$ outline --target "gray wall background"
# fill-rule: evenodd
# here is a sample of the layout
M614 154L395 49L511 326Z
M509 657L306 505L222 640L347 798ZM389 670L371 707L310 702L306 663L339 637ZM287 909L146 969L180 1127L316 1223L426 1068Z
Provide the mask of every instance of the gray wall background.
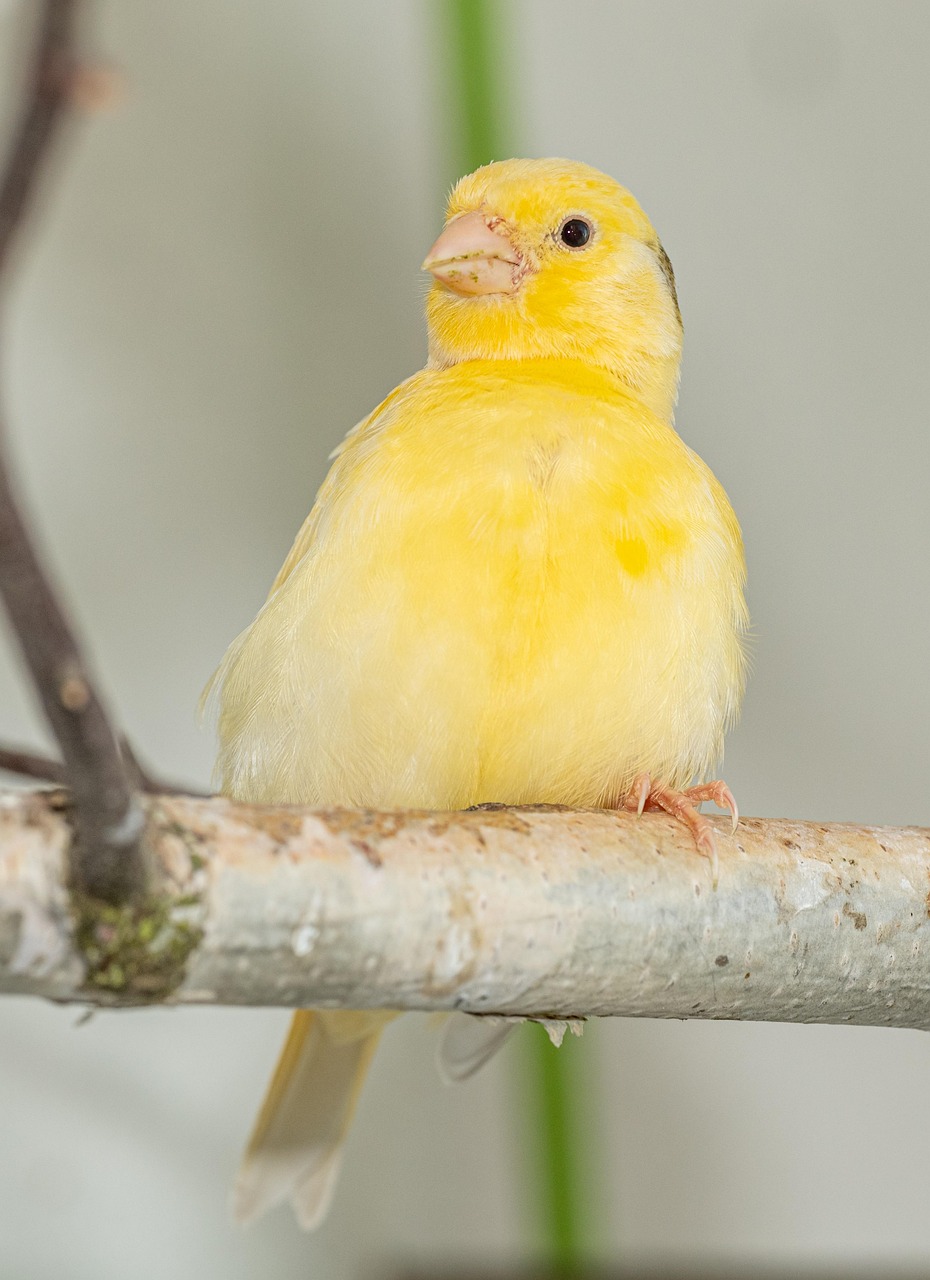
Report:
M193 720L197 695L227 643L258 607L343 433L425 357L418 265L441 220L435 173L448 173L429 3L208 0L100 0L86 45L126 68L128 96L120 111L74 124L25 250L5 319L4 379L19 471L48 551L131 737L166 774L207 782L213 743ZM678 428L722 478L745 527L756 665L741 725L729 742L726 775L748 814L930 825L928 765L930 601L930 404L928 178L930 7L918 0L625 0L515 0L502 6L515 37L515 84L526 152L583 158L621 178L648 209L676 266L687 338ZM287 1020L280 1012L214 1010L100 1015L76 1029L77 1011L8 1000L0 1009L0 1275L26 1279L387 1275L391 1261L518 1257L523 1242L511 1106L519 1083L509 1054L459 1092L436 1081L427 1020L407 1019L388 1034L364 1097L332 1219L316 1237L303 1238L283 1212L243 1235L228 1226L224 1192ZM602 1191L612 1255L641 1261L827 1263L929 1269L930 1040L917 1033L868 1029L623 1021L588 1033L601 1084L598 1120L610 1147ZM44 740L10 645L0 649L0 735ZM11 101L26 0L0 4L0 91Z

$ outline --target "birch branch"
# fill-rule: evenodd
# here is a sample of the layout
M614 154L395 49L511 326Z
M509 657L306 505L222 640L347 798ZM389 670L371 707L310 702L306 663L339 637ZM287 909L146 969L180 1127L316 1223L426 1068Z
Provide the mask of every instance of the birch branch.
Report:
M158 889L147 908L106 908L69 897L66 874L73 826L65 792L0 795L0 990L110 1006L151 1002L448 1010L526 1016L647 1016L870 1024L930 1028L930 830L746 819L732 836L724 819L716 822L720 856L720 888L712 891L708 863L696 855L683 828L664 816L532 808L433 813L252 808L219 798L157 797L143 800Z

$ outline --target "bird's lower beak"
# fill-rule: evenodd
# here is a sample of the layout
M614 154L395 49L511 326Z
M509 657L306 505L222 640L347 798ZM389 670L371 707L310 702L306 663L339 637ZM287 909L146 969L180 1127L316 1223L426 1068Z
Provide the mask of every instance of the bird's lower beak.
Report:
M513 294L518 287L524 271L524 259L508 238L501 222L477 212L460 215L448 224L432 247L422 266L449 289L464 295Z

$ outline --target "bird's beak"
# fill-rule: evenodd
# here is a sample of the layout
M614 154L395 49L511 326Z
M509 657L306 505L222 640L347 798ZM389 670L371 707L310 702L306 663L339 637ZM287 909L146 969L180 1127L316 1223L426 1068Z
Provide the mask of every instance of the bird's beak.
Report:
M499 219L472 212L457 217L446 226L427 255L422 267L445 286L461 295L513 294L519 286L525 271L524 259L508 238L503 224Z

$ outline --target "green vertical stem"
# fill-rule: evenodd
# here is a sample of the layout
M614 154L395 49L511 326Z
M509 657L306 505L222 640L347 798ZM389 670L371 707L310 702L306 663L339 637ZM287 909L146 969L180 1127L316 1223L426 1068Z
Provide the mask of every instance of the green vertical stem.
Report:
M551 1044L544 1028L533 1027L523 1032L523 1087L526 1091L530 1108L523 1127L531 1131L524 1135L531 1156L537 1238L545 1247L545 1259L554 1277L577 1277L592 1254L589 1218L593 1178L589 1163L589 1136L585 1100L588 1091L582 1056L585 1047L569 1034L558 1050Z
M528 1200L532 1197L533 1251L557 1277L578 1276L591 1252L585 1212L593 1179L588 1166L590 1147L585 1135L583 1098L586 1091L581 1071L583 1045L571 1037L556 1051L543 1030L533 1027L520 1033L524 1055L516 1055L520 1072L518 1088L523 1107L522 1130L527 1150ZM437 55L446 128L440 177L443 185L491 161L505 159L516 153L511 88L514 71L508 52L508 22L514 9L508 0L427 0L438 44Z
M450 136L449 141L455 162L456 178L494 160L507 159L511 153L513 126L500 34L509 6L500 0L432 0L442 20L438 25L446 116Z

